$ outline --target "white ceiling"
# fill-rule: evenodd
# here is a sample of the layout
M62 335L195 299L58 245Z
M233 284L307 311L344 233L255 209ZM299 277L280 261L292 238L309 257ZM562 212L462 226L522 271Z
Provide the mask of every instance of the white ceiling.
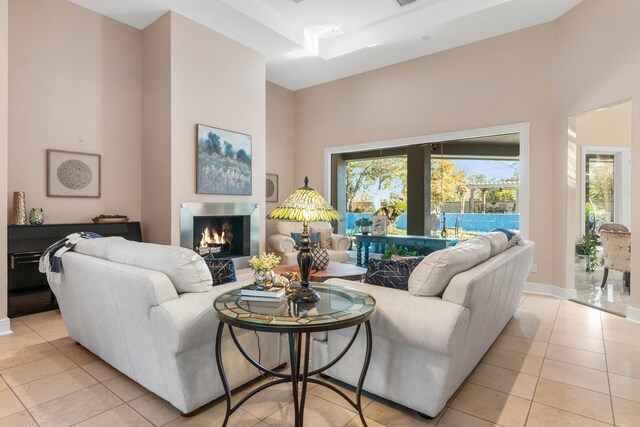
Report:
M77 4L142 30L170 9L264 54L266 58L268 80L290 89L295 90L334 80L455 47L553 20L578 4L583 0L419 0L402 8L393 0L100 0L69 0Z

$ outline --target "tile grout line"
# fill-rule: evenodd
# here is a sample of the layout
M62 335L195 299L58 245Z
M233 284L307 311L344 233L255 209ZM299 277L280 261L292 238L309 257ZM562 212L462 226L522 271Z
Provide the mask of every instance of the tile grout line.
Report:
M615 420L615 413L614 408L612 391L610 377L608 362L606 351L606 346L604 343L604 330L603 333L603 343L605 354L605 364L607 375L607 379L609 390L609 396L611 407L611 411L613 424L614 426L616 425ZM600 319L602 324L602 311L600 314Z

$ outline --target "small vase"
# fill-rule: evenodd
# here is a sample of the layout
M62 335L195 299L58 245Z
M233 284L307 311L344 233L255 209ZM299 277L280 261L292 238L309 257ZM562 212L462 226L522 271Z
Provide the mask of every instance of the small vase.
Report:
M371 230L370 226L362 226L361 228L361 232L363 235L367 235L369 234Z
M24 192L18 191L19 192L14 192L13 197L13 225L26 225L26 215L25 194Z
M42 208L32 208L29 215L29 221L31 225L38 226L43 224L44 222L44 213Z
M266 271L262 270L255 270L253 277L254 284L264 287L266 290L272 287L276 279L276 276L273 270Z

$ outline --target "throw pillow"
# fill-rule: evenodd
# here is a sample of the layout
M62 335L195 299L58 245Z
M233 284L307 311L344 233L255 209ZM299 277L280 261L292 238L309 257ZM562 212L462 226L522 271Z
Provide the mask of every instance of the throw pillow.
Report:
M490 231L493 232L502 232L506 236L509 241L517 234L507 229L501 228L496 228L494 229Z
M425 257L410 257L399 259L370 259L365 277L364 282L373 285L386 287L404 290L408 290L408 281L410 276L413 271L422 261Z
M316 243L319 243L320 239L320 234L311 232L309 234L309 245L312 246ZM292 232L290 237L294 240L296 248L297 247L299 247L301 243L301 239L302 233L298 233Z
M312 252L313 256L313 260L312 269L315 270L322 270L326 269L330 261L328 252L324 249L313 248Z
M505 251L509 246L509 242L507 237L505 233L497 231L499 232L491 232L477 236L477 237L486 239L489 241L491 249L490 257L494 256Z
M315 234L319 235L319 241L321 249L330 249L331 247L332 233L332 229L323 229L319 228L311 227L311 232Z
M229 259L225 259L221 258L217 259L210 255L204 258L210 270L214 286L236 281L237 280L233 261Z

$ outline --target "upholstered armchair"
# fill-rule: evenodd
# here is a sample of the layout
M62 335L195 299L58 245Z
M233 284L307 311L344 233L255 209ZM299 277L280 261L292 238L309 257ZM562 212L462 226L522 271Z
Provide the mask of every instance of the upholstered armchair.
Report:
M603 280L601 285L602 289L606 285L609 269L611 269L624 272L624 278L625 286L629 286L630 272L631 233L627 231L609 231L601 227L600 234L602 242L603 252L601 260L601 264L604 268Z
M276 254L281 257L281 264L288 265L297 265L297 257L298 251L294 240L291 236L292 233L302 233L302 223L298 222L282 221L276 221L276 233L268 238L267 242L272 251ZM351 248L351 241L349 237L331 233L331 241L330 248L326 248L330 261L346 263L349 259L349 255L347 251ZM315 230L332 230L331 224L327 222L309 222L310 234Z

